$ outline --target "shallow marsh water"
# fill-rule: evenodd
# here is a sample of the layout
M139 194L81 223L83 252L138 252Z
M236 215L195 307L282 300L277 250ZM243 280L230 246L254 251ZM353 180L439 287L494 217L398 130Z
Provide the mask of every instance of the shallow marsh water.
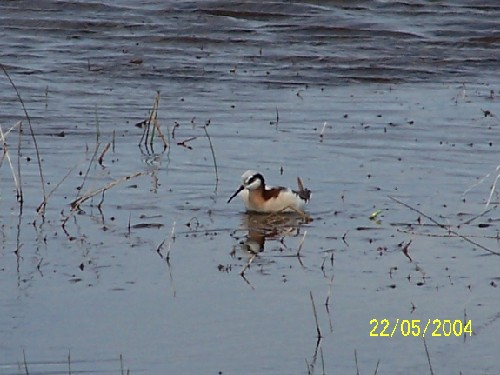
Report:
M7 159L0 166L0 374L26 374L23 354L30 374L66 373L70 372L117 373L122 366L132 374L183 373L265 374L311 373L374 373L377 365L379 374L428 373L441 373L495 374L500 366L497 342L500 327L498 213L498 188L494 191L488 212L481 216L498 172L500 142L498 5L494 2L473 6L458 2L302 2L298 3L216 2L109 2L0 2L3 47L0 60L18 89L29 114L39 148L47 193L55 189L48 201L44 220L35 213L43 198L35 150L20 102L5 75L0 81L2 131L22 120L21 175L25 201L21 216ZM295 216L265 219L243 213L241 201L225 202L240 182L238 177L248 168L262 170L269 184L292 185L299 174L314 194L308 211L314 221L306 224ZM370 319L472 320L473 337L426 337L425 341L416 337L370 337ZM137 147L142 131L134 125L147 117L157 91L161 93L158 115L161 127L170 137L171 146L164 154L158 141L153 151ZM83 191L96 189L137 171L144 174L107 190L100 208L101 195L84 203L74 214L69 207L83 182ZM13 164L17 168L18 128L6 137ZM248 246L261 246L265 248L241 277L250 256ZM207 129L214 148L219 179L216 183L212 153L202 125L211 120ZM100 155L106 143L114 143L99 165L93 157L98 138ZM322 339L318 347L311 294L314 298ZM434 224L429 217L467 238L459 238ZM382 210L376 221L368 218L376 210ZM401 249L410 242L407 257Z

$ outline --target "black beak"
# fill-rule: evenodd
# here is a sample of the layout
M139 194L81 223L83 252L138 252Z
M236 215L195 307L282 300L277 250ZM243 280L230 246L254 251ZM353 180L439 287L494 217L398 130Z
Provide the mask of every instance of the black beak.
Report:
M227 203L231 203L229 202L240 193L244 188L244 187L245 186L241 185L232 196L228 199Z

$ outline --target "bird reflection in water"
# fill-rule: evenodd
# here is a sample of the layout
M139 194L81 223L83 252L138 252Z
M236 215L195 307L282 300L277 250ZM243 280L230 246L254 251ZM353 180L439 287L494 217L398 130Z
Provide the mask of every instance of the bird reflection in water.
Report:
M271 259L260 256L265 250L266 241L275 241L277 245L277 249L271 249L271 251L288 251L283 256L297 255L299 257L304 238L301 241L298 249L290 249L286 246L285 239L288 237L299 237L301 234L305 237L305 232L302 234L301 226L312 221L309 217L295 213L269 214L254 213L248 212L242 215L242 229L247 234L240 240L239 245L234 247L231 253L233 257L241 257L237 254L238 250L244 254L241 259L247 259L244 267L239 274L245 278L245 272L249 269L251 265L257 263L261 266L275 262Z

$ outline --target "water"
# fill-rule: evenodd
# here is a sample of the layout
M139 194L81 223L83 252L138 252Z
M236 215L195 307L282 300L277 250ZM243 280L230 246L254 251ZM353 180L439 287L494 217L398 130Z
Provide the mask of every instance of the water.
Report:
M43 220L35 211L43 197L35 148L19 98L3 71L0 85L2 132L22 120L21 138L16 127L7 137L7 149L17 176L18 142L24 203L20 213L8 160L4 158L0 167L0 374L107 373L130 369L130 373L239 373L246 374L321 373L369 373L391 374L430 373L429 359L434 373L496 374L499 364L496 348L500 311L498 300L498 186L483 216L498 170L499 8L496 2L469 5L465 2L217 2L70 2L0 2L2 45L0 60L16 86L29 115L38 146L48 200ZM239 176L249 168L261 170L269 184L294 186L297 174L314 193L307 211L314 220L306 225L299 217L267 218L245 215L241 201L225 202L239 184ZM399 328L393 337L370 337L370 319L472 321L473 336L425 337L428 355L421 337L403 337ZM164 154L158 140L152 150L137 146L143 131L134 125L147 118L158 90L160 94L158 119L171 144ZM93 191L135 173L142 173L81 204L81 211L71 212L70 203L84 192ZM248 245L265 248L240 277L251 257ZM322 339L318 346L311 295L314 299ZM218 171L216 176L210 144L203 127L207 122ZM368 218L379 209L378 221ZM100 165L97 160L110 142Z

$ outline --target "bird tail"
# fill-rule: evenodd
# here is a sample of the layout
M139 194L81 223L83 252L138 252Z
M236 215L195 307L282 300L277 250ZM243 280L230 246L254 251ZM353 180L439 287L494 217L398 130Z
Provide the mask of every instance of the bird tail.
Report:
M305 188L302 181L300 177L297 177L298 193L301 198L307 201L309 200L311 196L311 192L309 189Z

